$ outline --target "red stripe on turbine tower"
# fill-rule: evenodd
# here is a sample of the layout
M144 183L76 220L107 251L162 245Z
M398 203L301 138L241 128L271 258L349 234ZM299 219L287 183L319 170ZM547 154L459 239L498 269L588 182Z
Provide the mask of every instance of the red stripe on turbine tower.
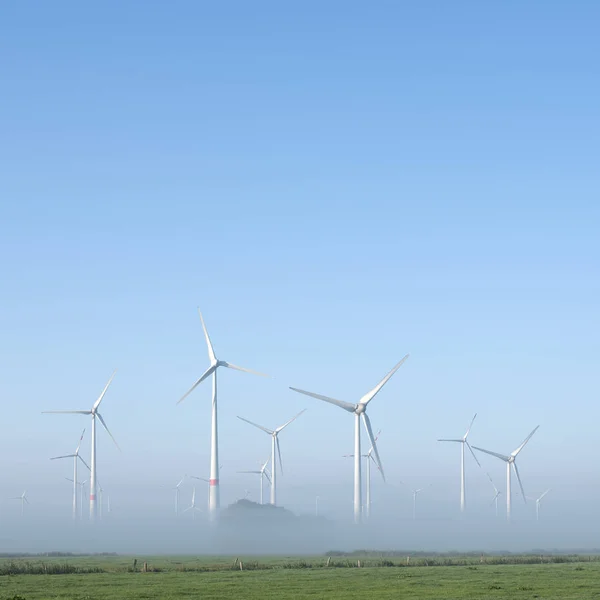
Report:
M96 499L96 495L92 494L90 494L90 499L91 501L95 501Z
M217 486L219 482L219 480L217 479L210 479L209 481L209 485L212 486Z

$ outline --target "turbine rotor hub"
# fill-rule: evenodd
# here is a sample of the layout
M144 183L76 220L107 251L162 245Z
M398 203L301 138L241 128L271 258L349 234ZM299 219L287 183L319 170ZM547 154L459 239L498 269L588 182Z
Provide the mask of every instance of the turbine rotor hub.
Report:
M361 403L361 404L358 405L355 411L355 414L360 415L366 412L366 405Z

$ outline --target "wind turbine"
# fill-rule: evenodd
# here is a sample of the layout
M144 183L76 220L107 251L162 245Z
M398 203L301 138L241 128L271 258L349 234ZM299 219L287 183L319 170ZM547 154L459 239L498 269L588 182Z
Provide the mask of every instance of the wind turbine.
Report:
M9 498L12 500L20 500L21 502L21 516L24 516L24 510L25 504L30 504L26 496L26 489L22 494L21 496Z
M116 441L98 410L100 404L117 371L114 371L104 388L102 392L90 410L73 410L51 411L43 411L43 413L62 414L83 414L92 416L91 441L91 458L90 497L90 520L95 520L96 516L96 499L97 485L96 462L96 417L100 422L115 444L120 451L120 449Z
M84 481L80 483L78 481L76 484L77 485L81 487L80 498L80 519L84 518L83 517L83 502L85 486L87 484L87 480ZM74 480L69 478L64 478L68 481L75 484L74 482Z
M72 515L73 519L77 519L77 476L78 458L90 471L90 467L80 455L79 452L82 441L84 436L85 428L82 433L77 447L74 454L67 455L54 457L49 460L55 460L67 458L73 458L73 488L72 511Z
M271 483L271 479L268 472L267 467L270 459L269 457L261 467L260 470L242 471L238 471L238 473L253 474L258 474L260 477L260 505L264 504L263 497L263 479L266 478L269 483Z
M267 375L217 359L200 310L198 310L207 345L210 363L209 367L187 392L183 396L177 403L178 404L184 400L200 383L212 375L213 388L212 399L211 438L210 476L209 485L209 518L212 522L217 520L220 505L219 490L218 429L217 416L217 368L224 367L257 375L267 377Z
M366 516L368 520L371 515L371 461L373 461L377 467L377 463L373 457L373 452L374 446L372 446L367 453L361 456L366 459ZM381 434L381 429L377 434L374 441L376 442ZM354 455L344 455L344 457L349 457L353 458Z
M496 517L498 517L498 499L501 494L501 493L496 487L488 472L486 474L490 482L494 489L495 493L495 495L491 503L491 504L495 504L495 509Z
M539 515L541 503L541 500L551 491L551 487L544 492L536 499L527 497L531 500L535 500L536 514L536 521L539 521Z
M412 493L413 497L413 520L416 520L416 502L418 494L426 489L426 488L431 487L432 484L429 484L429 485L423 488L419 488L417 489L411 488L408 486ZM408 485L403 482L400 482L401 484L406 485Z
M373 449L375 461L382 474L385 482L385 476L373 434L370 420L366 412L369 403L377 394L393 375L407 359L410 356L407 354L372 390L360 398L358 404L354 404L338 400L322 395L291 387L292 390L324 401L336 405L345 410L355 415L354 458L354 520L356 524L361 522L362 497L361 480L361 457L360 434L360 419L362 415L364 425Z
M516 449L508 456L487 450L474 446L473 448L498 458L506 463L507 469L506 473L507 481L506 493L507 501L507 521L510 521L511 517L511 464L515 472L522 493L525 504L527 502L525 493L516 463L516 459L518 455L540 426L538 424L534 429L525 439L520 446Z
M282 475L283 473L282 462L278 434L307 410L303 409L302 411L281 426L273 430L268 429L244 418L238 416L239 419L248 423L260 429L268 434L272 436L271 463L271 486L270 503L274 506L276 506L276 488L277 464L275 451L277 447L277 453L279 457L279 468Z
M437 442L456 442L461 444L461 486L460 509L463 514L465 510L465 446L467 446L479 466L481 466L470 445L467 440L469 434L477 414L476 412L467 430L463 437L458 439L438 439Z
M202 512L200 508L196 506L196 500L195 502L196 494L196 489L194 486L193 491L192 498L192 502L190 506L183 511L184 513L189 511L192 510L193 512L193 518L195 521L196 512Z
M175 516L177 517L179 513L179 505L180 487L185 480L186 476L185 474L173 489L175 490Z

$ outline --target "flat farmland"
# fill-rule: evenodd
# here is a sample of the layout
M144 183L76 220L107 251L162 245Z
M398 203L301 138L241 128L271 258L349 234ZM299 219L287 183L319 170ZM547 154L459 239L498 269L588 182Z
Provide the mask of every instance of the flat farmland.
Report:
M508 560L503 564L487 564L471 558L467 559L453 558L457 562L451 566L440 566L440 560L419 558L419 565L407 566L405 561L398 559L385 560L388 566L374 566L382 562L368 558L363 559L359 569L357 559L332 558L328 567L326 558L297 558L283 557L241 558L242 570L232 557L139 557L134 569L133 556L34 559L3 559L0 563L1 572L30 571L22 574L5 574L0 576L0 600L68 599L72 600L135 599L201 599L244 598L253 599L332 598L497 599L600 599L600 561L587 557L570 557L567 562L543 562L527 564L511 564ZM145 562L149 571L143 572ZM494 556L485 558L494 562Z

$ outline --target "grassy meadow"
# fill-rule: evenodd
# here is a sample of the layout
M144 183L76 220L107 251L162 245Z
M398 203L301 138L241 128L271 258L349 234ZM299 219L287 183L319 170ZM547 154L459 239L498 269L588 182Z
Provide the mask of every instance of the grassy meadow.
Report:
M271 599L301 598L456 599L600 599L600 562L597 557L488 556L480 558L472 556L391 558L354 555L350 557L233 557L149 556L145 557L111 556L0 559L0 600L72 599L77 600L132 599Z

